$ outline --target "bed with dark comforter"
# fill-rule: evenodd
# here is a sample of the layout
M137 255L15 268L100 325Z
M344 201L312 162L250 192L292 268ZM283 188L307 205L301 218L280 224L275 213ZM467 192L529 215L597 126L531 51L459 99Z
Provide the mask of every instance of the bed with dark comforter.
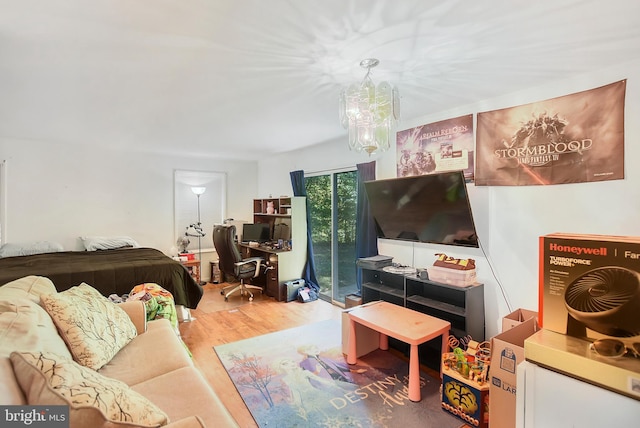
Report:
M134 286L144 283L155 283L172 293L176 304L195 309L203 294L203 289L189 274L182 264L165 255L161 251L150 248L123 248L110 250L90 251L69 251L0 258L0 285L25 276L32 275L44 276L52 280L59 292L84 282L94 287L106 296L113 294L122 295L130 292Z

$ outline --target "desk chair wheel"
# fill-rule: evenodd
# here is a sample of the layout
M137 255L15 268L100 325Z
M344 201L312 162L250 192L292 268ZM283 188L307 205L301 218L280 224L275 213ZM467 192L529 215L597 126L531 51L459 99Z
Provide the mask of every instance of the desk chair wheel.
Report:
M224 292L224 288L223 290L221 290L220 294L222 295L226 294Z
M226 297L224 299L226 303L228 301L228 297L224 296ZM223 292L222 294L224 294Z

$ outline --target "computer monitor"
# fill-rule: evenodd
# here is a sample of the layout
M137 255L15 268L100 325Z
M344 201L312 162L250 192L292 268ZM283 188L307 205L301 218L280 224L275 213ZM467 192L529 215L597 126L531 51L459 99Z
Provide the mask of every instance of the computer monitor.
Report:
M268 223L243 223L242 238L242 242L267 242L271 240L270 231L270 227Z

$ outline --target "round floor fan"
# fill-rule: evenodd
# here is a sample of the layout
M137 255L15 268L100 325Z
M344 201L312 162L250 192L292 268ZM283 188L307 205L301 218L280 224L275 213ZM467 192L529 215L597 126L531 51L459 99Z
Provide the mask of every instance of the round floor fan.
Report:
M576 279L566 288L564 297L569 316L567 328L567 334L578 337L586 336L586 328L606 335L618 337L628 337L640 335L640 276L637 272L621 267L611 266L594 269L586 272Z

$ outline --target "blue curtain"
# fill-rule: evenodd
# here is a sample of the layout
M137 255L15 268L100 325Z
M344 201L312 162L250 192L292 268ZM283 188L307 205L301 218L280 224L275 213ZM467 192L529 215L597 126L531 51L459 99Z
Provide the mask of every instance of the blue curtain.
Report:
M377 237L375 223L370 211L370 207L364 185L365 181L375 180L375 169L376 163L373 161L362 164L357 164L357 190L356 251L356 257L359 258L373 256L378 254ZM361 295L361 286L362 284L361 271L357 268L357 279L358 295Z
M314 257L311 235L311 226L308 202L305 198L306 209L307 231L307 259L303 274L303 278L308 286L318 292L320 288L316 276ZM304 173L305 172L301 170L300 170L290 172L291 181L293 190L294 196L302 196L306 197L306 191ZM294 242L293 245L297 245Z

